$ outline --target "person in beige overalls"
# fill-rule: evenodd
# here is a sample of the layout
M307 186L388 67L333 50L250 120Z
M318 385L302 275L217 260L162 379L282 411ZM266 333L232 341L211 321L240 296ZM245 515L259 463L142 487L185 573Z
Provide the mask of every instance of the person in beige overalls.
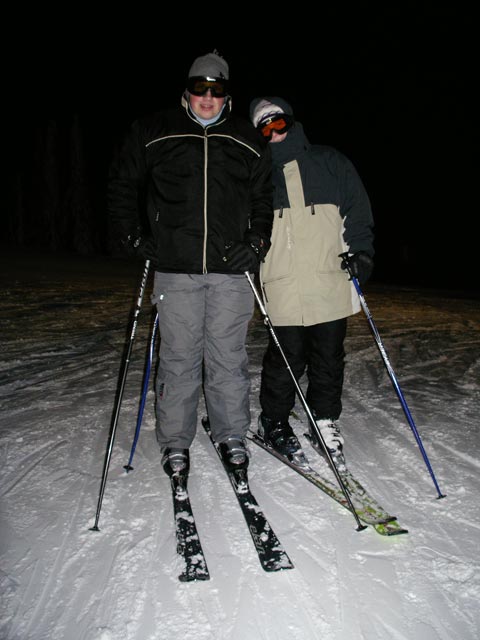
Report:
M352 163L335 148L310 144L300 123L295 121L291 106L279 96L253 99L250 109L252 122L270 144L274 193L274 219L270 250L260 269L260 279L267 312L295 378L299 380L306 370L308 381L306 399L322 435L337 464L343 464L343 440L338 422L342 409L342 393L344 374L344 344L348 317L360 311L359 298L339 255L347 252L350 268L361 284L367 281L373 270L373 218L368 195ZM289 415L295 403L295 385L278 348L270 335L270 341L263 360L260 395L259 434L276 450L290 458L300 449L300 444L289 423Z

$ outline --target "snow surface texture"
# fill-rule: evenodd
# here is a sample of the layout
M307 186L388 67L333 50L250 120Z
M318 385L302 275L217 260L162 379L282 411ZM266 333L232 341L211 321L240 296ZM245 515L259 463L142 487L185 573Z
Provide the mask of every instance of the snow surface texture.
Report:
M187 640L469 640L477 639L480 627L480 534L479 341L480 317L478 300L437 292L367 285L365 295L445 499L440 500L362 312L350 321L346 344L347 356L342 423L347 463L364 485L409 531L408 536L382 537L370 527L358 533L352 514L261 449L251 444L250 485L254 494L296 568L269 574L263 571L231 485L200 422L191 453L190 496L211 578L204 582L182 583L177 579L181 569L176 550L172 499L168 479L162 471L154 430L153 391L150 383L141 431L131 473L125 473L135 429L150 330L149 284L139 320L97 532L92 532L120 370L143 265L71 257L63 261L40 261L30 270L25 262L9 271L5 259L2 272L1 449L0 637L4 640L152 640L180 638ZM248 338L252 384L252 420L258 417L259 372L268 334L259 312L255 312ZM303 436L305 424L291 420L312 463L320 469L322 464ZM295 409L303 422L305 415L300 403Z

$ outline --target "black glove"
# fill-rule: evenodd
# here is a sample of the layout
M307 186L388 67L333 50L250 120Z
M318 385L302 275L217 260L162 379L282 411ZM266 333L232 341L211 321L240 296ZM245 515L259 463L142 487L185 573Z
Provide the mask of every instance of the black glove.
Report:
M356 277L360 285L365 284L369 279L372 273L374 265L373 259L364 251L359 251L350 256L346 253L339 255L342 259L341 268L344 270L348 270L351 276Z
M141 257L145 259L151 259L155 257L155 245L153 237L149 235L134 237L133 235L129 235L124 243L125 252L130 256Z
M137 254L141 256L145 259L154 259L156 254L155 247L155 242L152 236L148 235L138 238L136 241L136 250Z
M248 271L252 273L258 272L260 263L264 258L271 243L266 242L257 234L252 234L248 233L244 241L231 242L225 246L225 255L223 259L232 271Z

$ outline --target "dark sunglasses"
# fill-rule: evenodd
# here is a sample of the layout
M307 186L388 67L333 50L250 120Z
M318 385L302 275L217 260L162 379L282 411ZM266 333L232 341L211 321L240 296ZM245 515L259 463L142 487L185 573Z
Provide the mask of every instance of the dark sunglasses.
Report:
M265 138L268 140L270 140L274 131L279 134L283 134L290 129L293 123L293 118L285 114L278 114L267 119L260 123L257 127Z
M196 96L204 96L210 89L212 97L218 98L227 96L228 84L226 80L219 78L212 78L200 76L187 78L187 90L192 94Z

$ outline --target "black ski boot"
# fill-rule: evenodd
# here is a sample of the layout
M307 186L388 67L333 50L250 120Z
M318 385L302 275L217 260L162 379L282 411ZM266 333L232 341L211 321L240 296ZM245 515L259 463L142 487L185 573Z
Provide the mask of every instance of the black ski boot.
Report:
M189 449L175 448L166 448L163 453L162 461L161 462L165 472L170 477L174 474L184 475L187 476L189 471Z
M258 434L264 440L266 444L270 446L280 454L297 463L301 463L305 461L300 442L294 433L291 426L288 421L274 420L267 417L261 412L258 422Z
M244 439L236 436L232 436L223 442L219 443L219 449L223 460L229 470L233 471L241 469L247 469L249 461L248 454L245 444Z

